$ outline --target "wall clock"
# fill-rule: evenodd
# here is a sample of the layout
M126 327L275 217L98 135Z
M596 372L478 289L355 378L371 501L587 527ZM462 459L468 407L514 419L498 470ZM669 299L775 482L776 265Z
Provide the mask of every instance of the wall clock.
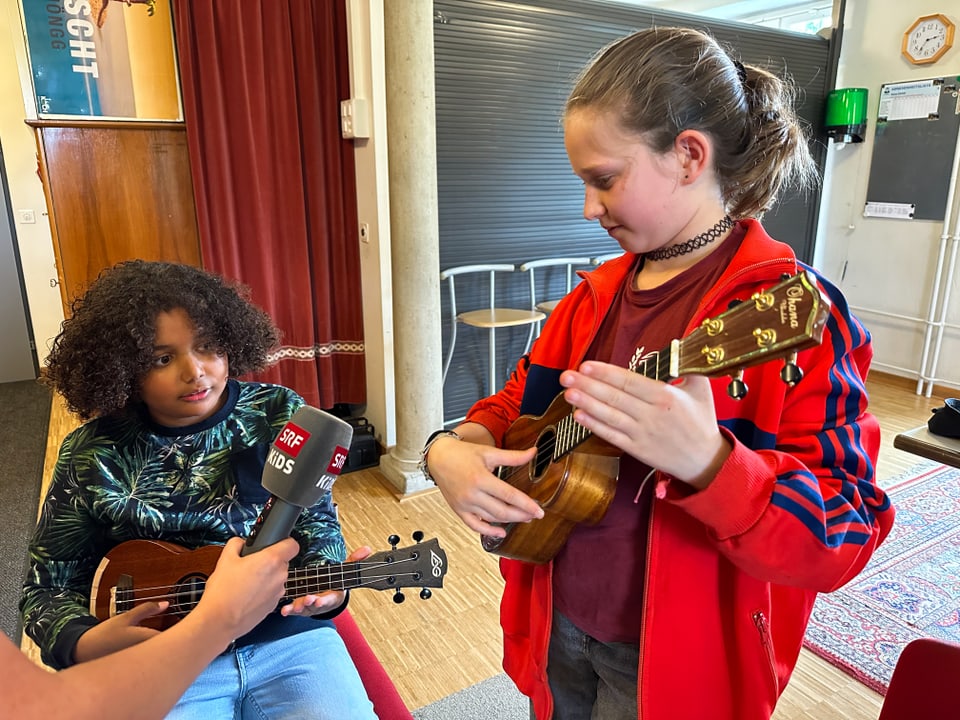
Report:
M933 63L951 48L953 43L955 26L953 22L943 14L932 14L919 17L903 34L901 50L903 55L912 63L917 65Z

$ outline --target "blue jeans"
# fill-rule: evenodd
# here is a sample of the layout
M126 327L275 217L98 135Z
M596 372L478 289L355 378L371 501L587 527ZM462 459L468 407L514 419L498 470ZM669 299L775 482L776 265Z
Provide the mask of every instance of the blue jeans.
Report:
M634 720L638 717L637 702L637 688L639 645L630 643L604 643L584 633L565 617L555 610L549 646L547 672L550 690L554 700L554 720Z
M375 720L376 716L354 665L336 629L331 626L321 627L287 637L240 647L217 657L188 689L179 702L167 716L167 720L367 720Z

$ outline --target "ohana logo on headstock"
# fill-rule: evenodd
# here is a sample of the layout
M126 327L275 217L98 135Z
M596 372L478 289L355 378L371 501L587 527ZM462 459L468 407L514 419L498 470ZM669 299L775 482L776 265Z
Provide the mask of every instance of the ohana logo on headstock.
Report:
M788 288L785 294L785 299L782 305L781 318L781 323L788 325L792 330L801 327L800 306L805 297L805 290L802 285L796 285Z

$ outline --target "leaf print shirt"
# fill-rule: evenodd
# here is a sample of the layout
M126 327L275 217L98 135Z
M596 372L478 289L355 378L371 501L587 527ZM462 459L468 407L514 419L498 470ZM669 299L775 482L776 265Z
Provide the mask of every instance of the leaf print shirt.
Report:
M247 536L269 495L260 482L269 445L293 413L305 403L294 391L277 385L231 381L227 383L225 406L205 421L187 427L171 428L154 424L145 413L92 419L68 435L62 443L53 476L29 550L29 567L20 606L24 630L40 646L43 661L58 670L72 664L73 649L80 635L98 622L89 612L91 585L102 557L116 545L131 539L157 539L191 548L222 543L234 536ZM302 549L290 566L344 561L346 550L330 492L300 515L293 533ZM286 635L304 628L302 623L284 623Z

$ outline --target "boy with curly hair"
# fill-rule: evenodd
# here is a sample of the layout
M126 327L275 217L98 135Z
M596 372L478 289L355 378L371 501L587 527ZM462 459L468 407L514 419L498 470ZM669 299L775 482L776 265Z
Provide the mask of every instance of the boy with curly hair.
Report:
M48 382L63 396L69 409L86 422L64 439L30 550L30 565L20 606L25 631L39 646L45 663L59 670L138 643L156 633L121 614L99 623L88 611L91 588L100 559L117 544L136 538L156 539L194 548L248 535L270 493L260 483L267 452L277 433L305 401L290 388L233 379L266 366L268 351L278 343L278 332L268 316L246 298L246 289L189 265L135 260L107 269L74 304L46 362ZM299 597L272 614L213 661L187 691L167 718L375 718L358 674L331 620L346 607L346 592L332 591ZM291 566L345 561L346 549L330 492L300 515L292 534L302 549ZM365 546L346 559L359 560L371 553Z

